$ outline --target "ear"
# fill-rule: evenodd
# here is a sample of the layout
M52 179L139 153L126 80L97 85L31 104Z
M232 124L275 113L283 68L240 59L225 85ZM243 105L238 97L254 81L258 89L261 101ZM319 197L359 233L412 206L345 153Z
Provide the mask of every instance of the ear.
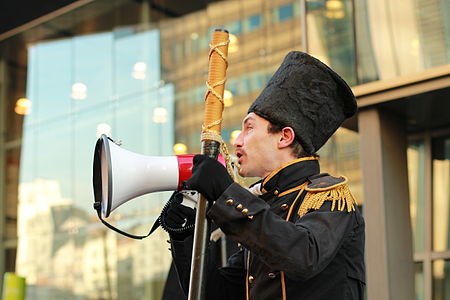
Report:
M281 130L280 135L278 142L278 148L280 149L288 147L292 144L295 138L295 134L294 130L290 127L285 127Z

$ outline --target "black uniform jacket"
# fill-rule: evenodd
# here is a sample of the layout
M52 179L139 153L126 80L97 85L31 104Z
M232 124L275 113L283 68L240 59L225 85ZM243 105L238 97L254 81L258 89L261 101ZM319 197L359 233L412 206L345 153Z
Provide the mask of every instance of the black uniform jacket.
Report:
M319 164L316 158L302 158L294 161L273 172L262 181L262 195L256 196L236 183L232 184L217 200L208 212L208 216L231 238L243 245L242 250L231 256L226 267L216 268L215 262L211 261L208 267L206 299L285 299L314 300L363 299L365 279L364 252L364 221L357 208L353 211L332 209L332 201L325 201L320 208L310 211L300 218L298 211L306 193L302 188L312 180L325 175L319 175ZM172 251L182 287L186 292L188 287L191 252L191 238L184 241L172 241Z

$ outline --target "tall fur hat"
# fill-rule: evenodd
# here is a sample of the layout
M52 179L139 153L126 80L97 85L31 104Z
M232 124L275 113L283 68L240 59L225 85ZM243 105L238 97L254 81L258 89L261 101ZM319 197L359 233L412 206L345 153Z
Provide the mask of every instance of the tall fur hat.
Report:
M303 52L293 51L288 54L279 68L274 74L262 92L249 108L248 113L253 112L275 124L292 127L299 142L307 153L313 154L321 148L347 117L353 116L357 110L356 100L350 88L340 76L319 60Z

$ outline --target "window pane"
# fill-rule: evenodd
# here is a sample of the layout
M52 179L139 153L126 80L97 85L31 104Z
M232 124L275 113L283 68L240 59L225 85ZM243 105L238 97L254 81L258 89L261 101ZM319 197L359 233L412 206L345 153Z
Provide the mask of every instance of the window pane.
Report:
M335 0L331 1L307 1L307 16L308 44L309 52L323 62L328 65L340 75L351 85L356 84L355 52L352 23L353 19L352 12L353 8L351 0Z
M414 264L415 274L415 290L416 300L423 300L424 298L424 282L423 263L421 262Z
M422 71L426 69L450 63L449 51L450 43L450 25L448 21L450 13L450 1L403 0L402 1L358 1L358 8L356 12L357 27L358 55L360 83L376 80L384 80L398 76Z
M159 34L157 30L148 30L135 35L112 38L112 33L94 34L39 43L30 48L29 64L34 68L28 75L30 79L26 95L33 96L34 114L26 115L22 141L19 188L17 273L26 275L30 299L72 299L76 296L82 299L159 299L172 257L166 246L167 233L159 231L150 238L140 242L131 241L107 229L96 219L92 206L92 156L96 138L102 133L122 139L127 150L150 155L172 155L174 112L174 88L172 84L163 82L160 77ZM136 234L146 234L171 194L167 192L143 196L113 213L110 220L123 230ZM74 89L73 82L77 83L84 89ZM12 218L14 206L10 206ZM149 253L143 256L138 253Z
M228 24L226 28L228 29L230 33L237 35L241 33L242 30L241 25L241 20L238 20L233 22L229 24Z
M284 21L293 17L293 4L286 4L288 5L284 5L280 7L279 8L279 18L280 22Z
M248 18L248 31L251 31L256 29L260 27L261 25L261 19L262 21L261 15L257 14L259 15L254 15Z
M414 252L424 252L424 211L425 207L424 202L425 197L424 190L424 145L423 140L410 144L407 151L409 184L410 204L411 221L414 246Z
M450 227L449 223L450 203L450 135L433 140L432 148L433 156L433 249L436 251L444 251L450 249L449 238L449 231Z
M450 260L438 260L433 262L433 300L450 300Z

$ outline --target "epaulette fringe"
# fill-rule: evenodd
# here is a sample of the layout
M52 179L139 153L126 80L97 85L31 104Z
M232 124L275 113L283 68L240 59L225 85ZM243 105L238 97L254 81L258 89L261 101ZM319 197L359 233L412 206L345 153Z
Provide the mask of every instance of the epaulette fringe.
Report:
M306 188L307 193L298 211L299 216L302 217L311 210L317 210L321 208L325 201L332 201L331 211L337 210L350 212L355 210L356 201L351 192L347 184L347 180L344 176L345 180L337 185L332 186L328 188L316 189L310 189Z

